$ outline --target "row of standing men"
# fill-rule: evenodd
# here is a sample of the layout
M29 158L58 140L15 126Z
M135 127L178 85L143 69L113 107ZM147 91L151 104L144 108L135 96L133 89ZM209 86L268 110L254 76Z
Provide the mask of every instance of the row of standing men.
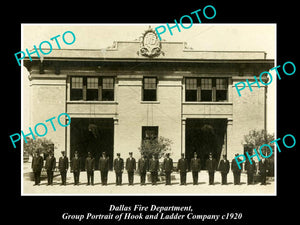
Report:
M159 168L159 160L153 155L149 161L143 153L142 156L138 161L138 169L140 176L140 184L145 185L147 171L149 171L151 175L151 182L153 186L157 184ZM214 175L216 170L220 171L222 179L222 185L227 185L227 178L230 168L229 162L224 154L222 159L219 163L219 165L210 152L209 157L206 161L206 167L209 177L209 185L214 185ZM41 171L43 167L43 157L39 155L38 150L32 160L32 168L34 175L35 182L34 185L39 185L40 181ZM107 157L105 152L103 152L99 160L99 166L101 177L101 181L102 185L107 185L109 166L109 157ZM95 160L89 151L85 162L85 170L87 174L87 185L94 185L94 180ZM45 165L45 169L47 172L48 185L53 185L53 173L56 167L56 160L52 151L46 159ZM71 171L74 177L74 185L79 185L79 180L81 169L81 160L76 151L71 161ZM63 150L59 159L58 168L60 172L62 184L60 185L66 185L66 177L69 166L69 161ZM186 175L189 170L188 167L188 160L181 153L181 157L178 161L177 170L180 174L180 185L186 185ZM134 173L136 169L136 160L132 156L132 152L129 152L129 156L126 160L125 168L128 174L128 179L129 185L133 185L134 177ZM117 158L114 160L113 165L116 176L116 185L122 185L122 175L124 168L124 160L120 157L120 153L117 153ZM194 152L194 156L190 161L190 169L192 173L193 181L193 185L198 185L198 175L200 171L201 164L196 152ZM171 174L174 170L173 161L167 153L162 165L162 168L165 173L166 179L166 185L171 185ZM245 166L245 170L247 170L247 184L249 185L254 183L254 175L256 174L257 170L255 163L250 164L247 160ZM234 158L231 164L231 169L233 173L234 183L236 185L240 184L241 168L240 170ZM268 170L267 161L261 160L259 163L259 173L261 177L261 184L266 185L266 175Z

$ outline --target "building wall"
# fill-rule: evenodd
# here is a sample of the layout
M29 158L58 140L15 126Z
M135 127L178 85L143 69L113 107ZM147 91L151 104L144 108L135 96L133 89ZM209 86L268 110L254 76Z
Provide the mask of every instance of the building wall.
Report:
M266 120L265 115L265 92L267 87L263 85L259 88L258 88L257 84L251 86L253 90L251 93L248 87L241 91L241 96L239 96L234 85L241 81L238 79L233 79L233 83L232 87L233 91L233 112L232 131L231 146L229 146L231 154L230 154L229 158L233 158L235 153L243 154L244 152L243 143L244 135L248 134L250 130L255 129L264 129L265 124ZM255 82L252 79L248 82ZM246 79L244 77L243 81Z
M65 76L61 75L59 77L56 75L48 75L41 79L37 79L33 77L31 83L31 104L30 108L31 114L31 119L30 124L33 131L35 126L38 123L43 123L47 126L48 132L44 137L44 138L52 140L54 142L55 150L55 157L60 157L60 152L65 150L66 132L66 128L59 125L57 121L57 117L62 113L66 112L66 103L66 83ZM50 122L44 122L52 117L56 118L52 121L57 131L54 131ZM43 134L45 129L41 126L38 126L38 133ZM65 124L64 117L63 115L60 119L62 124ZM27 130L24 130L24 134L29 133L29 131L26 127ZM35 135L36 139L39 136Z
M141 143L142 137L142 126L159 126L158 135L169 139L173 141L171 156L179 159L181 151L181 78L170 78L159 79L157 90L157 101L153 102L148 102L142 101L142 76L136 77L134 81L131 76L118 76L118 92L117 96L118 106L118 123L115 127L115 153L119 152L127 157L129 151L133 152L133 154L139 157L140 154L138 149Z

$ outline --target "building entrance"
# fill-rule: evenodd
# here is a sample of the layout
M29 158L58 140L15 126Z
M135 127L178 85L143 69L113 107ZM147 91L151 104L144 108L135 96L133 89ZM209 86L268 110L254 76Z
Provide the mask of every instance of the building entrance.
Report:
M71 159L73 156L75 151L78 151L79 155L82 160L82 169L84 169L84 162L88 152L92 152L91 153L95 159L95 166L97 170L98 168L99 159L102 154L102 152L106 152L106 155L109 156L110 162L110 169L112 169L113 155L114 131L114 124L112 118L103 119L87 118L73 118L70 127L70 145Z
M205 169L205 163L208 158L209 153L211 152L218 163L221 156L222 150L223 145L227 145L224 143L225 135L226 135L227 121L226 119L186 119L186 156L189 161L193 157L193 153L196 152L201 161L201 169Z

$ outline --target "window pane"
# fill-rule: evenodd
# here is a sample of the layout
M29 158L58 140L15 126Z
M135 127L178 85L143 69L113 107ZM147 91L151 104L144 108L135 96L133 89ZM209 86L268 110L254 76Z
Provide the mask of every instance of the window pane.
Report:
M98 78L87 78L87 89L98 89Z
M83 93L82 89L71 89L70 98L71 102L73 100L83 100Z
M227 101L227 90L216 90L216 101Z
M195 78L187 78L186 81L186 90L197 90L197 79Z
M103 89L102 92L102 101L113 101L114 99L114 90Z
M156 86L157 80L154 76L154 78L145 77L147 78L144 78L144 84L143 89L144 87L143 94L143 101L156 101Z
M227 90L227 80L225 79L216 79L216 89L219 90Z
M88 89L87 92L86 96L86 100L95 101L99 100L98 99L98 89Z
M144 101L156 101L156 90L144 90L143 102Z
M156 89L156 78L144 78L144 89L149 89L147 90L151 89L150 90Z
M204 90L211 90L212 88L212 79L201 79L201 89Z
M212 90L201 90L201 101L212 101Z
M105 89L114 89L114 79L112 78L103 78L102 83L102 88Z
M81 77L72 77L71 80L71 88L74 89L82 89L83 87L83 78Z
M197 101L197 90L186 90L186 95L185 98L186 96L186 101Z
M70 96L70 100L83 100L83 78L81 77L71 77L71 85Z

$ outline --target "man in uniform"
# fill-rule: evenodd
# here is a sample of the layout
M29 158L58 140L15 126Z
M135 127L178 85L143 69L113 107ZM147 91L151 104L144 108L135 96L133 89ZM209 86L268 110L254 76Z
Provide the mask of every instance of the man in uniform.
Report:
M128 157L126 161L126 165L125 167L127 171L128 175L128 180L129 184L127 185L133 185L134 177L134 172L136 169L136 162L135 158L132 157L133 153L131 152L129 152L129 159Z
M190 164L190 168L192 172L193 180L193 185L197 185L198 183L198 174L201 168L201 165L200 160L201 159L197 158L197 154L198 153L194 152L194 157L191 159Z
M114 161L114 168L116 175L116 185L122 185L122 175L124 168L124 162L122 158L120 158L120 153L117 153L117 157Z
M266 177L268 170L268 163L266 159L264 158L263 157L261 161L259 161L259 171L261 179L261 185L266 185Z
M243 167L242 164L240 164L241 170L237 164L236 160L234 159L236 158L234 158L231 163L231 169L233 173L234 179L234 185L239 185L240 183L240 179L242 168ZM240 154L235 154L235 156L237 156Z
M65 152L63 151L61 151L62 156L59 159L59 163L58 167L61 175L62 184L60 185L66 185L66 179L67 171L69 166L69 162L67 157L65 156Z
M245 169L247 172L247 185L251 185L254 184L254 174L256 174L256 166L254 161L252 161L252 165L248 160L245 163Z
M34 186L36 185L40 185L40 181L41 171L43 167L43 159L41 155L40 157L40 152L41 151L37 150L34 155L32 160L32 164L31 167L34 174L34 178L35 182Z
M212 157L212 153L209 153L209 157L206 161L206 167L208 172L209 178L209 185L214 185L214 175L217 165L217 164L216 160Z
M145 185L146 171L147 173L148 167L148 162L146 158L146 155L142 153L142 155L140 159L138 161L138 168L140 175L140 179L141 185Z
M227 159L225 153L223 156L223 159L220 161L218 170L221 172L222 181L222 185L227 185L227 175L229 172L230 168L229 161Z
M149 170L151 174L151 179L152 185L156 185L157 179L158 177L159 163L158 159L156 158L154 154L153 154L151 159L149 161Z
M166 183L164 184L168 185L171 185L171 174L173 170L173 160L168 156L171 154L167 153L166 156L166 157L163 162L163 169L165 173L166 177Z
M81 160L79 156L78 157L78 153L79 152L75 151L74 156L71 161L71 172L73 172L74 180L74 185L79 185L79 180L81 168Z
M85 161L85 169L87 173L87 181L88 181L87 185L94 185L94 175L95 165L95 161L90 152L88 152L88 155Z
M53 173L55 169L56 165L56 160L54 156L52 150L49 154L49 155L46 159L45 168L47 172L47 177L48 181L47 185L53 185Z
M180 185L186 185L186 176L188 169L188 162L186 158L184 158L184 152L183 154L182 152L181 157L178 161L177 169L180 173Z
M102 185L107 185L108 174L109 166L109 157L106 156L106 152L102 152L102 155L99 160L99 168L101 177L101 181Z

